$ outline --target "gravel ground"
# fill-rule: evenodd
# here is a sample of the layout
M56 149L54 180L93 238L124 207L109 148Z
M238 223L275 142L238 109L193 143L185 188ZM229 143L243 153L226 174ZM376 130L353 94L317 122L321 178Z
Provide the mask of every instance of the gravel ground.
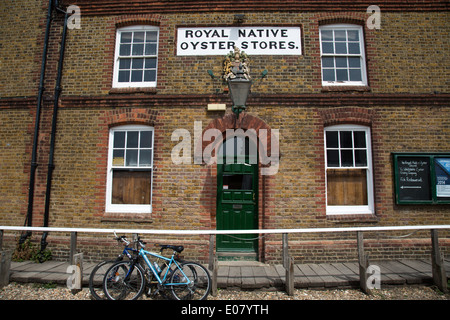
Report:
M366 295L359 290L351 289L310 290L296 289L293 296L288 296L285 292L281 291L259 290L251 291L219 289L217 297L208 296L208 300L450 300L450 294L443 294L439 292L432 287L422 286L403 286L399 287L389 287L379 290L375 290L372 295ZM81 292L73 295L67 287L58 286L54 288L47 288L42 284L27 284L11 283L0 290L0 300L92 300L88 288L83 288Z

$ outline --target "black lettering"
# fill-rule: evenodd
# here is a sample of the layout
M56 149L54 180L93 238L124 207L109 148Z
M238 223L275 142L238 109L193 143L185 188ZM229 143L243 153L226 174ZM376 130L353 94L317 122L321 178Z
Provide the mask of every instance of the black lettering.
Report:
M254 30L251 29L249 33L248 32L248 37L257 37L257 36L254 31Z
M269 44L269 49L277 49L277 42L273 41L270 41Z
M257 49L257 47L258 41L251 41L251 42L253 45L253 49Z
M286 49L285 45L285 41L280 41L279 44L279 49Z
M281 37L288 37L287 32L287 30L286 29L282 29L281 32Z
M274 37L276 37L279 31L278 29L273 30L272 28L271 32Z
M191 30L186 30L185 35L186 38L191 37L193 37L193 31Z
M209 37L209 34L213 31L211 30L205 30L204 32L207 38Z
M200 30L196 30L194 34L196 38L197 36L198 38L202 36L203 32Z
M247 41L243 41L241 44L241 49L247 49L248 47L248 42Z
M220 41L219 44L219 49L223 50L226 49L225 44L227 43L223 41Z
M295 49L295 42L294 41L290 41L288 44L288 48L291 49Z
M238 32L238 37L246 37L246 30L244 29L239 29Z
M261 43L260 41L259 47L262 49L266 49L267 47L267 43L263 41Z
M215 49L215 44L218 42L214 41L210 41L209 43L211 44L211 49Z
M259 37L262 37L264 32L264 30L262 29L258 29L256 30L259 34Z
M184 42L180 44L180 48L183 50L189 49L188 48L188 44L185 42Z
M223 31L221 33L223 34L220 36L227 38L228 36L229 35L225 34L225 30L222 29L221 31Z
M235 43L236 42L230 41L226 43L228 44L228 45L227 49L230 50L234 49Z
M207 42L202 42L201 45L201 49L206 50L208 47Z
M194 44L194 42L190 42L193 48L193 50L196 50L197 45L198 47L199 42L195 42Z
M220 36L217 30L214 30L214 31L211 37L220 37Z

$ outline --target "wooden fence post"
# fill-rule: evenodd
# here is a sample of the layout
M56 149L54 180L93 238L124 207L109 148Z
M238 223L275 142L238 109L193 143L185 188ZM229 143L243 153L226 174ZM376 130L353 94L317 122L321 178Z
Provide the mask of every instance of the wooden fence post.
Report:
M77 232L71 232L70 243L70 252L69 261L71 265L74 265L74 255L76 254L77 238Z
M0 288L9 284L10 270L12 251L7 250L1 251L0 249Z
M286 272L285 275L285 286L287 294L291 296L294 294L294 259L289 255L288 234L283 232L282 236L282 240L283 268L284 266Z
M212 270L211 280L212 284L211 285L211 295L215 297L216 295L217 297L218 267L218 260L216 256L214 251L215 245L216 235L212 234L210 235L209 246L209 265L208 267L211 272Z
M139 250L138 245L138 241L137 243L139 236L137 233L133 233L132 236L132 243L134 243L134 248L137 250Z
M367 273L367 269L369 265L369 261L364 252L364 243L363 232L359 231L357 233L358 261L359 267L360 284L360 287L363 292L367 294L370 294L371 292L367 285L367 279L368 281Z
M76 275L75 279L74 288L71 290L72 294L76 294L82 290L83 272L83 253L77 253L79 254L75 254L73 259L74 263L72 263L76 266L75 275Z
M288 260L288 265L286 269L286 291L288 295L293 296L294 294L294 259L291 257L289 257Z
M209 238L209 261L208 266L209 270L213 271L214 261L215 253L214 255L215 239L215 235L213 234L211 234Z
M218 292L218 260L216 256L214 256L213 265L212 278L212 282L211 295L214 297L216 297Z
M283 233L282 236L282 253L283 267L287 269L288 267L289 261L289 254L288 235L287 233Z
M433 280L434 284L438 287L440 291L446 293L448 293L446 272L444 266L444 260L440 252L439 247L438 231L436 229L432 229L431 231L432 253L431 251L432 265L432 270Z

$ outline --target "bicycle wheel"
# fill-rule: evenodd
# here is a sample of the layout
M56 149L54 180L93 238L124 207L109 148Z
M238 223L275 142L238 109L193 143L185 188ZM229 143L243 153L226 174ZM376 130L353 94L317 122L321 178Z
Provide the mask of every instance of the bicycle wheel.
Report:
M170 282L174 285L171 285L171 293L175 300L205 300L210 292L211 286L211 279L209 273L206 268L199 264L194 262L183 262L173 273Z
M89 280L89 286L90 292L92 296L95 300L105 300L106 298L103 291L103 284L102 286L103 279L107 271L111 265L116 263L122 259L117 259L115 260L103 261L96 265L93 269L90 275Z
M136 300L141 296L144 290L146 281L145 282L144 272L140 266L132 261L121 261L111 266L107 271L103 280L103 289L106 297L110 300Z

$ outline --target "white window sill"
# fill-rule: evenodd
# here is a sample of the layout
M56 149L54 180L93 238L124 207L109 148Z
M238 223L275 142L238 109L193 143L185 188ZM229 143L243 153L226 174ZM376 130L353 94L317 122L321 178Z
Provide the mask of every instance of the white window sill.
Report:
M157 86L156 82L147 82L123 83L114 82L113 87L115 89L134 88L154 88Z
M355 215L362 214L360 215L374 214L374 211L368 206L327 206L326 210L326 214L329 215Z
M107 213L136 213L147 214L152 213L152 205L119 205L115 204L117 205L107 205L106 210Z

